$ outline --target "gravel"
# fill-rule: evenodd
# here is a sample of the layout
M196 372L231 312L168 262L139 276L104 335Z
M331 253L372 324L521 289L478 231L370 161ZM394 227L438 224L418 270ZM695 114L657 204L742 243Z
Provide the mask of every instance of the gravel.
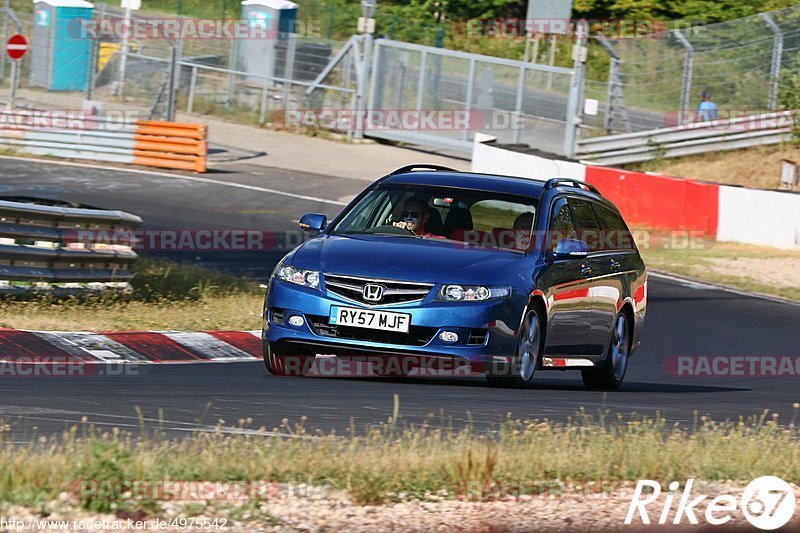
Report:
M344 492L309 485L279 485L273 498L259 503L246 502L235 504L221 502L165 503L160 514L161 518L188 517L190 508L195 520L229 518L222 531L263 531L267 532L306 531L393 532L453 531L476 532L532 531L615 531L623 528L632 531L646 528L636 516L632 525L625 526L624 522L632 496L632 485L608 494L602 494L541 497L522 496L497 501L477 502L437 499L443 496L431 495L431 501L412 500L382 505L359 506L353 503ZM79 508L71 496L63 494L60 498L36 511L20 507L0 507L0 519L33 520L67 520L92 521L105 521L103 529L124 526L128 518L150 521L156 517L93 514ZM745 483L696 484L692 491L692 499L704 494L711 495L694 509L701 525L691 526L685 516L679 528L669 530L708 528L704 516L706 504L717 494L730 494L739 500ZM727 530L733 527L752 529L738 509L732 513L732 520L723 527ZM664 501L663 493L661 499L648 509L653 522L658 521ZM213 530L195 523L194 527L147 528L160 531ZM681 489L676 494L669 520L674 518L680 495ZM794 529L800 527L800 521L796 516L787 528ZM0 527L0 531L13 531L12 527ZM796 497L800 495L800 488L793 486ZM31 526L27 531L37 531Z

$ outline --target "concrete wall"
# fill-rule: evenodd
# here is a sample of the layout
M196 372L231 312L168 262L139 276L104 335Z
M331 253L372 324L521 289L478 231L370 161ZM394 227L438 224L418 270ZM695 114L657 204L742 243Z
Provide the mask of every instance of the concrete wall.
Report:
M800 247L800 195L786 192L759 190L721 186L719 194L719 207L717 240L750 243L786 249Z
M565 177L582 180L597 187L602 194L616 204L631 227L670 231L696 231L720 241L728 241L790 249L800 249L800 194L725 186L665 176L555 160L511 151L485 143L494 137L477 134L474 146L472 168L474 172L491 173L538 179Z

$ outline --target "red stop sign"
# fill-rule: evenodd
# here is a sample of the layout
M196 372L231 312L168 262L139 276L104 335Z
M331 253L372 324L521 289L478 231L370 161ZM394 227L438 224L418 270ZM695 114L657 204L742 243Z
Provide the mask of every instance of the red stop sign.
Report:
M26 38L20 34L15 34L9 38L6 44L6 51L9 57L13 60L18 60L24 56L28 48L28 44Z

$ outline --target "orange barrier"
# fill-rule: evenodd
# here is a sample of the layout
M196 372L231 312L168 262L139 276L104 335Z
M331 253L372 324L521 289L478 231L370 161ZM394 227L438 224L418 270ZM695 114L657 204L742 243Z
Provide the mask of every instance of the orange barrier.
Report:
M207 129L206 125L194 124L141 120L136 122L136 129L134 137L134 164L185 170L191 170L202 173L207 171Z

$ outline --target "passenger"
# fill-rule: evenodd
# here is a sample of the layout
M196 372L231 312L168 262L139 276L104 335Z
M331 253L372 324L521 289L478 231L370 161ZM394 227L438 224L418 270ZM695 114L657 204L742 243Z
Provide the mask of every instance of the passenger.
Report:
M534 219L534 214L529 212L519 215L516 219L513 228L515 231L515 248L519 250L527 250L531 242L530 230L531 231Z
M528 212L522 214L517 217L514 223L513 229L517 231L522 230L530 230L532 226L534 217L533 213Z
M421 237L428 238L442 238L442 236L430 233L426 229L426 225L430 219L430 215L425 201L418 197L411 197L404 203L400 221L392 223L394 226L406 229Z

